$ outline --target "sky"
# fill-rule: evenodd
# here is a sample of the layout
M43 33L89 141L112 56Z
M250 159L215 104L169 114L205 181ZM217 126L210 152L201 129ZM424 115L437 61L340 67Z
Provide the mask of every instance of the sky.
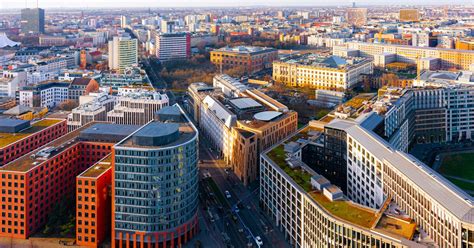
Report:
M353 0L38 0L40 8L57 8L78 7L83 8L106 7L128 7L132 6L137 7L226 7L249 6L263 5L268 6L324 6L347 5L351 5ZM411 0L358 0L356 5L384 5L395 4L439 4L474 4L474 0L419 0L415 1ZM24 8L27 2L29 7L36 7L36 0L0 0L0 8Z

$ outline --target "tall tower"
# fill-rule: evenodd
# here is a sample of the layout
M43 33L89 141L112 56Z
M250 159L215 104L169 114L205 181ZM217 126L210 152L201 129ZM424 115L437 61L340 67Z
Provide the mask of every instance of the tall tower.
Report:
M137 39L132 39L129 37L120 37L116 36L108 43L109 61L109 69L113 70L117 70L123 72L125 68L130 67L138 63L138 43Z
M80 67L81 69L85 69L87 65L87 54L85 50L81 50L80 53Z
M45 13L44 9L36 8L33 9L27 8L21 10L21 33L25 34L32 33L38 34L39 33L44 33L45 29Z
M198 131L178 105L174 105L163 109L157 113L158 121L153 121L144 126L115 146L113 153L114 161L113 167L112 200L112 247L180 247L194 236L198 230L197 212L198 208Z

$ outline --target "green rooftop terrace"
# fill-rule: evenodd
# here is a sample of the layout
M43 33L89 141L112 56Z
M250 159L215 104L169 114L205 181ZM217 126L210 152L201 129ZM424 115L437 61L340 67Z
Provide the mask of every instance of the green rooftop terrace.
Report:
M355 205L349 201L342 200L332 201L332 202L320 192L313 191L308 193L319 205L325 209L330 213L335 216L339 218L354 224L367 228L371 228L375 223L377 219L377 215L375 211L371 211L369 210Z
M284 150L284 143L277 146L266 154L272 161L276 164L302 188L315 200L318 205L334 216L341 219L362 227L368 228L372 228L377 220L378 216L376 212L360 206L358 206L351 202L346 200L341 200L331 201L320 192L313 190L311 183L311 174L301 168L293 169L289 166L285 160L286 158L286 153ZM302 131L307 133L308 129Z
M267 156L281 168L289 176L300 186L305 190L308 191L312 190L311 181L311 174L301 169L292 169L285 161L286 157L283 144L279 145L266 154Z
M0 148L3 148L7 146L20 140L49 127L62 121L64 120L56 119L44 119L34 123L28 128L21 131L17 133L0 133Z

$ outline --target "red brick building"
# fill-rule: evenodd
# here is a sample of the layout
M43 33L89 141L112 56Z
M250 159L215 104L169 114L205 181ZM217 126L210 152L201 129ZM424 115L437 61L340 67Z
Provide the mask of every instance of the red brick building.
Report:
M112 143L91 142L78 140L79 132L91 125L87 125L82 128L67 134L42 147L23 156L7 164L0 168L0 224L0 236L25 239L43 227L55 203L59 202L65 195L73 195L75 191L76 176L81 173L101 159L111 153Z
M33 150L46 144L57 138L58 138L67 133L67 125L66 120L56 119L45 119L35 122L30 125L27 121L7 119L0 120L0 126L8 126L12 128L11 131L0 131L0 166L10 162ZM22 130L15 130L17 126ZM16 122L14 123L7 123L5 122Z
M92 166L77 177L76 184L76 244L89 247L98 247L105 240L107 235L110 235L111 213L111 191L112 172L111 168L112 154L111 154Z

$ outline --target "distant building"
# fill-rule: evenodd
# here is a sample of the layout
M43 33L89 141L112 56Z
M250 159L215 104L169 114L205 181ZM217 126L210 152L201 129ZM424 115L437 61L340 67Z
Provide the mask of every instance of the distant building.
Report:
M280 82L291 86L306 87L315 89L344 91L357 85L361 80L363 74L371 74L373 71L373 65L372 61L364 58L350 57L345 58L337 56L332 56L324 57L313 55L308 55L297 60L291 60L284 62L276 60L273 64L273 78L276 82Z
M113 40L108 42L109 58L109 69L113 70L117 70L122 73L127 67L131 67L134 65L138 64L138 43L137 39L133 39L129 37L119 37L117 36L113 38Z
M357 26L363 26L367 24L367 8L348 8L346 14L346 20L350 25Z
M262 70L266 69L271 68L273 61L278 59L278 51L273 48L264 47L244 46L239 46L237 47L225 47L212 51L210 57L211 62L219 68L225 69L234 68L241 68L243 72L249 74L253 74Z
M31 8L21 9L21 33L25 34L32 33L44 33L45 29L45 13L44 9L39 8L29 9Z
M169 106L169 100L167 94L161 94L157 92L143 91L137 92L131 92L119 97L115 106L113 110L107 113L107 121L114 123L120 124L135 125L143 125L154 119L155 113L159 110L165 107Z
M418 9L400 9L399 14L399 18L400 22L418 22L420 19L420 17Z
M39 45L42 46L64 46L66 43L66 37L64 36L51 36L41 35L39 38Z
M191 54L191 38L189 33L163 33L156 36L156 55L159 60L162 61L185 59L190 58Z

